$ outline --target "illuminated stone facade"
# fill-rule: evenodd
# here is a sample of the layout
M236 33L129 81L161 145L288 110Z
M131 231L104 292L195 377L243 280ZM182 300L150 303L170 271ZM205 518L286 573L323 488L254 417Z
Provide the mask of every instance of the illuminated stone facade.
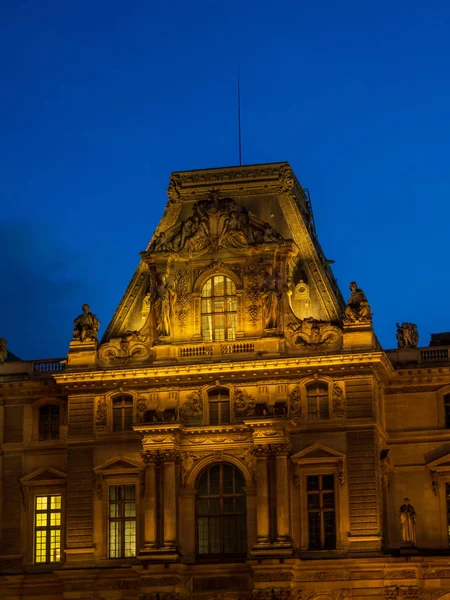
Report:
M384 352L373 333L370 306L363 292L353 283L348 303L343 299L317 239L310 203L287 163L175 173L171 176L165 213L101 341L97 340L99 323L87 305L76 320L67 360L20 362L0 344L0 469L1 495L0 598L180 600L184 598L242 600L450 599L449 525L450 499L450 375L447 345L439 338L434 346L418 348L416 327L406 322L398 327L399 349Z

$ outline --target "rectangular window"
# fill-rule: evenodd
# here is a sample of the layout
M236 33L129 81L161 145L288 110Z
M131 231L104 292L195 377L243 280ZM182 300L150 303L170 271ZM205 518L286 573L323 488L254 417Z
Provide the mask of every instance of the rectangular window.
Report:
M113 432L121 432L128 431L133 429L133 397L124 395L113 399Z
M121 558L132 557L136 555L136 485L119 485L109 487L109 558Z
M445 421L445 426L446 428L450 428L450 394L444 396L444 401Z
M59 439L60 417L60 405L49 404L41 407L39 410L39 440L42 441Z
M37 496L35 504L35 564L57 563L61 561L61 495L48 495L46 496Z
M447 530L448 544L450 547L450 483L446 482L446 496L447 516Z
M311 475L307 477L307 509L308 519L309 549L314 550L335 549L336 545L335 493L334 492L334 475Z

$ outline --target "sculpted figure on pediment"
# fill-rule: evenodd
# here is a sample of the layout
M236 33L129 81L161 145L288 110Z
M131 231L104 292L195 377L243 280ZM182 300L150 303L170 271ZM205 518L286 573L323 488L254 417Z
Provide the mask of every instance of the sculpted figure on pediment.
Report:
M279 321L280 311L280 306L281 294L278 288L278 279L272 266L268 266L262 288L262 294L264 329L267 330L277 329Z
M157 336L158 338L165 337L170 337L172 333L173 323L174 307L176 300L176 293L168 282L167 275L162 274L159 281L155 287L151 303L154 313Z
M417 329L417 325L415 324L405 322L401 324L397 323L397 332L396 336L398 343L398 348L417 348L419 339L419 335Z
M90 312L90 308L88 304L83 304L82 309L84 312L74 319L74 324L73 339L82 342L90 340L93 341L97 341L98 337L99 321L95 314Z
M212 190L208 199L197 202L193 205L191 216L156 237L151 244L149 250L151 252L164 252L192 256L200 253L209 247L216 249L224 248L236 252L245 249L254 244L268 243L281 240L281 235L269 224L263 222L251 215L246 208L237 206L232 198L219 199L218 190Z
M348 323L366 322L370 322L372 319L371 309L363 290L359 289L356 282L350 282L350 288L351 294L346 307L344 321Z

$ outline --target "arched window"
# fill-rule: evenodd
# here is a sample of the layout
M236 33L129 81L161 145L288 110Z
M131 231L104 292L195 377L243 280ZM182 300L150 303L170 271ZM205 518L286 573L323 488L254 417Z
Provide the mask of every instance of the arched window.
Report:
M245 557L247 544L246 523L246 499L244 491L245 481L241 472L231 464L221 463L210 467L200 475L197 484L196 511L197 557L220 561Z
M202 289L201 309L202 327L202 336L204 341L217 341L234 340L236 336L236 289L232 280L225 276L221 275L217 275L212 277L206 281Z
M211 425L215 425L230 424L230 396L228 388L214 388L208 392L209 423Z
M329 419L330 415L329 406L329 388L327 383L318 381L316 381L306 385L306 390L308 413L308 420Z
M132 430L133 426L133 400L132 396L126 395L122 395L112 399L112 411L113 415L112 424L112 428L113 432L123 432Z
M47 404L39 408L39 441L52 440L57 440L60 436L60 406L56 404Z

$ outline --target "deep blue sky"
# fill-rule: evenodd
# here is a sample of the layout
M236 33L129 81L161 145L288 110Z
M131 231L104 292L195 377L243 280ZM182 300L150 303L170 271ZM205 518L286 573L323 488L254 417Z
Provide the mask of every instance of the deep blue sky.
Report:
M335 260L334 271L347 299L349 281L355 279L365 291L373 308L376 331L384 347L395 347L395 321L418 322L421 345L428 345L429 333L450 330L448 260L450 176L450 4L448 0L314 1L218 1L16 0L2 3L0 17L1 126L0 185L0 336L7 337L10 349L24 359L65 356L75 317L86 300L99 318L103 333L163 212L170 171L237 164L236 117L236 70L241 65L243 163L289 161L303 186L311 192L319 237L328 257Z

